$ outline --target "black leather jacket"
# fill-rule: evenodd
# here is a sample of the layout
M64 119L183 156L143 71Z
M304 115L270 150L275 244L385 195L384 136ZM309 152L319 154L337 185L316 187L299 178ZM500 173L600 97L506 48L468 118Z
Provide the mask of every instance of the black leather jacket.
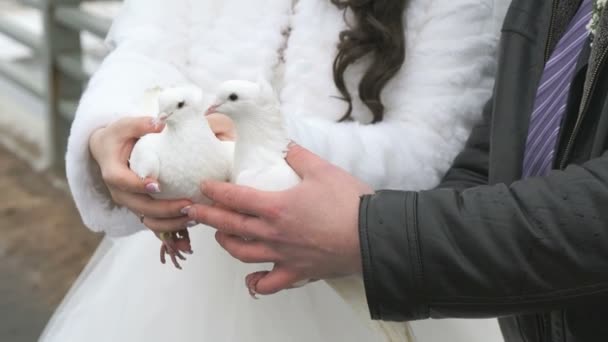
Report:
M608 11L602 16L598 35L594 38L593 47L585 50L578 65L561 134L554 172L545 177L521 181L522 159L531 111L544 64L579 5L578 0L514 0L504 23L499 55L499 67L493 99L486 106L482 122L475 127L465 149L458 157L438 189L424 192L383 191L362 198L360 210L360 233L365 285L371 314L374 319L399 321L450 317L462 318L499 317L505 340L511 342L608 342L608 142L608 71L605 66L608 55Z

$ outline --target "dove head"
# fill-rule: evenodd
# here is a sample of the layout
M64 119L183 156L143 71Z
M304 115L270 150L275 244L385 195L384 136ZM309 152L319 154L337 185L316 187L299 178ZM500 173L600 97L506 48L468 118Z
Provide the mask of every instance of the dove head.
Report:
M267 116L272 115L271 108L278 108L278 101L275 93L270 85L264 81L254 82L239 80L227 81L220 85L216 98L207 111L207 115L217 112L227 115L237 123L244 119L272 119Z
M202 99L202 94L201 90L193 86L183 86L179 87L174 87L163 89L159 96L159 113L157 118L159 122L167 122L180 120L184 115L186 113L192 113L197 111L194 110Z

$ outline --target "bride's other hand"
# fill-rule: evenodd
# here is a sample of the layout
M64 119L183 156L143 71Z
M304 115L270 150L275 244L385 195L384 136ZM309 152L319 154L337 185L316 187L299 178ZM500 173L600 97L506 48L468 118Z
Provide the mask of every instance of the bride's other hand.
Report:
M148 195L160 192L158 181L151 178L141 179L129 168L128 161L134 145L138 139L149 133L158 133L164 128L160 125L155 125L150 117L136 117L134 118L124 118L97 130L92 134L89 140L89 149L93 158L97 163L101 172L102 178L115 204L125 207L139 217L143 217L142 222L153 231L160 231L173 230L186 227L190 219L182 213L182 209L192 204L187 200L156 200Z
M236 138L236 132L233 121L225 115L219 113L215 113L206 116L209 123L210 128L215 134L218 139L224 141L234 141Z

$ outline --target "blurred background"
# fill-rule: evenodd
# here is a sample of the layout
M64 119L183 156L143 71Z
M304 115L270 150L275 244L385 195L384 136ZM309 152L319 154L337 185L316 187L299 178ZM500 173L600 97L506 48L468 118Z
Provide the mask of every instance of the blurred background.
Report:
M103 40L109 28L111 20L121 5L118 1L37 0L0 0L0 341L7 342L36 341L49 318L95 249L101 238L85 229L72 202L64 177L64 162L65 144L78 99L90 75L109 51Z

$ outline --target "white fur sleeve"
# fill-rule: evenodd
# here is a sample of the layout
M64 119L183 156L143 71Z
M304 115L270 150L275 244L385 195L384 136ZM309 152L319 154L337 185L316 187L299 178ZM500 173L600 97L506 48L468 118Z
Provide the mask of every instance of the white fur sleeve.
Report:
M363 125L357 122L336 123L328 120L298 116L288 117L288 128L295 141L365 181L376 189L399 189L418 190L431 188L438 183L464 145L473 125L480 117L483 105L491 95L495 65L495 52L498 39L496 27L504 14L495 15L496 8L493 0L433 0L411 8L412 12L408 14L407 47L407 57L400 76L384 91L383 98L388 111L383 122L371 125Z
M88 140L93 131L124 116L151 115L155 113L142 113L141 103L144 92L150 88L184 83L185 79L174 65L178 65L182 56L178 53L180 45L185 44L178 32L174 31L180 29L178 8L173 1L159 0L127 0L109 35L108 40L115 48L102 64L100 68L91 79L79 105L69 138L66 159L66 171L70 188L85 225L94 231L105 231L108 235L119 236L130 234L145 228L134 215L125 209L114 206L94 166L89 153Z

